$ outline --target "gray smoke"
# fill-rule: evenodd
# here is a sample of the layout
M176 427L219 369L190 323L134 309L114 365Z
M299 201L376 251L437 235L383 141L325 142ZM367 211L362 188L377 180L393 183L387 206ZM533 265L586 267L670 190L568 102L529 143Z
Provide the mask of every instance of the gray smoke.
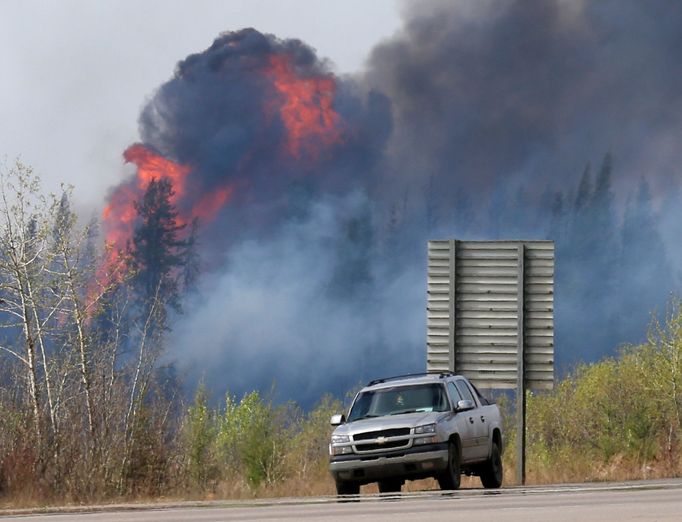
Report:
M200 192L230 180L239 190L218 221L203 228L202 253L210 268L173 330L171 355L196 378L203 376L217 394L276 386L281 396L309 403L327 391L340 394L364 379L391 373L423 370L425 337L425 250L428 237L557 239L557 357L560 367L579 359L595 360L625 342L636 342L643 336L650 312L679 284L679 175L682 102L682 4L665 0L578 2L564 0L482 1L440 1L410 3L402 33L374 49L362 76L336 79L334 107L343 121L344 137L315 162L283 161L275 154L284 138L282 122L263 115L272 87L259 72L273 52L291 54L301 76L330 75L327 67L306 44L248 30L221 35L209 49L181 61L174 77L162 86L140 116L142 141L170 158L195 167Z
M682 46L682 4L670 0L581 2L536 0L510 1L463 0L411 3L403 34L372 51L366 82L390 96L397 127L391 141L393 157L397 165L408 165L398 172L418 186L425 186L425 174L436 174L438 190L446 199L461 189L487 196L497 184L532 187L550 184L556 187L574 186L588 160L598 160L609 150L618 161L618 177L637 180L641 175L654 174L657 195L675 181L682 153L676 143L682 110L682 71L678 65Z
M273 384L281 398L294 398L308 406L326 392L340 393L378 373L392 373L423 365L423 275L415 270L388 281L380 288L375 264L369 257L357 260L349 256L348 220L365 212L368 202L363 194L355 192L339 198L325 196L312 204L307 219L290 221L278 228L276 233L266 239L245 240L231 247L224 270L205 277L200 293L190 303L188 320L182 322L174 339L174 356L195 375L201 376L217 391L229 390L237 394L256 388L266 391ZM353 264L353 274L344 274L340 261ZM372 280L358 281L353 278L363 269Z
M649 2L619 1L589 2L527 1L436 1L410 5L403 34L373 50L365 81L391 99L395 126L389 145L391 152L386 176L396 200L402 191L412 195L413 216L423 213L427 236L475 238L549 238L557 240L557 359L560 366L612 353L620 344L642 340L650 316L679 285L680 244L679 169L682 153L677 138L682 130L682 71L678 65L682 44L682 3L664 0ZM605 153L614 158L604 190L594 189ZM588 163L594 164L586 186L598 192L581 194L590 203L580 209L580 180ZM639 186L645 178L647 187L644 198Z

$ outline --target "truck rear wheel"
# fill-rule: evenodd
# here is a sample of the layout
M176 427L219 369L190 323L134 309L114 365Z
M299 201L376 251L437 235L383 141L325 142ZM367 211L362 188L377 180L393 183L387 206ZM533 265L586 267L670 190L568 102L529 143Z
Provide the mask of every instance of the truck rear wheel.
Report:
M480 475L481 482L484 488L491 489L495 489L500 488L503 480L503 469L500 451L498 445L493 441L491 452L491 457L486 463L482 465Z
M459 445L454 441L450 441L449 446L448 464L446 470L440 475L437 478L439 485L442 490L459 490L461 478L460 457Z

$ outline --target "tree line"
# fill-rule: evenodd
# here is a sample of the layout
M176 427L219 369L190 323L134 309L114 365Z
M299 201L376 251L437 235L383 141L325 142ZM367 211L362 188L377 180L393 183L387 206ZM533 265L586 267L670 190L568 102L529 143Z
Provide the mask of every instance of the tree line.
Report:
M556 343L558 362L566 368L577 362L591 362L603 356L615 354L616 346L642 339L653 311L662 309L671 292L679 290L682 279L672 260L680 254L677 244L664 238L661 216L670 219L678 214L679 191L673 187L655 197L646 175L635 181L620 178L612 156L607 153L595 169L589 162L574 183L544 177L542 183L523 182L513 178L495 187L485 187L475 194L462 187L455 189L448 186L448 180L429 176L422 195L407 194L390 205L383 218L379 235L382 239L381 256L389 263L401 263L402 267L424 262L426 239L549 239L555 241L556 253L555 289Z

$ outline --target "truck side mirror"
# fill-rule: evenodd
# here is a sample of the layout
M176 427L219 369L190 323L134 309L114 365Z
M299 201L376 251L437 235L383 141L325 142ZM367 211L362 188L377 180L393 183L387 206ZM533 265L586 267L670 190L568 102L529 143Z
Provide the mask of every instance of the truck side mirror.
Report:
M331 426L338 426L346 422L346 419L344 414L334 414L336 415L332 415L330 422Z
M457 402L456 410L457 412L461 412L471 410L475 408L475 405L473 401L469 400L461 400Z

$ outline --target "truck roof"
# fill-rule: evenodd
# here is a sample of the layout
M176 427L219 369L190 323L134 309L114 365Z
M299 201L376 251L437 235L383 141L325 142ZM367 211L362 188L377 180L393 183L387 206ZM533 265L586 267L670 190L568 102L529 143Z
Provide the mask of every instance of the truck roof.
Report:
M412 374L403 375L373 380L368 383L362 390L373 389L381 389L393 387L397 385L409 385L424 384L436 382L440 382L443 378L454 376L454 374L447 372L443 372L439 373L434 373Z

